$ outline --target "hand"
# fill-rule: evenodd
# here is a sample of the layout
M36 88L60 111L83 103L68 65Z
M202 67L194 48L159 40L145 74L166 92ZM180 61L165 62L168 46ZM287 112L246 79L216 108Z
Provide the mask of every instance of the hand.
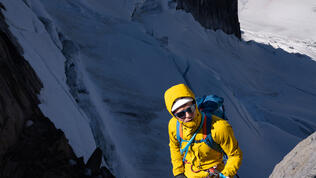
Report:
M174 177L177 178L186 178L186 177L183 172L182 174L180 174Z

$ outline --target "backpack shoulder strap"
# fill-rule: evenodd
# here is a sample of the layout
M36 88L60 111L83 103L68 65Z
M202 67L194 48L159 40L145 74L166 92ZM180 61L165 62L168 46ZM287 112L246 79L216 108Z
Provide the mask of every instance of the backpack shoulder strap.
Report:
M201 140L205 142L206 137L207 139L208 131L208 127L207 123L209 119L208 119L206 115L205 116L203 126L203 140Z
M177 139L180 145L181 145L183 132L182 130L182 126L178 120L177 119L176 132Z
M207 117L206 128L207 126L206 131L207 133L205 141L206 144L213 149L219 152L224 153L224 152L219 144L214 141L212 137L211 131L212 127L212 117Z

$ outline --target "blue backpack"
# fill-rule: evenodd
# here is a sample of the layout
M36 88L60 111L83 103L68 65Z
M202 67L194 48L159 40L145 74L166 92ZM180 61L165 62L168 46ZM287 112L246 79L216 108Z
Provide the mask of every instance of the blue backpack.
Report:
M221 97L214 95L207 95L209 96L197 97L196 99L196 103L202 115L202 118L200 126L190 140L184 140L182 134L182 123L181 125L179 121L177 121L177 131L176 133L178 142L180 143L180 151L182 155L185 151L185 154L183 160L185 163L185 158L187 154L189 146L193 142L197 143L204 142L210 147L216 151L223 153L224 157L223 160L225 161L227 160L227 156L218 143L215 142L212 137L211 134L212 115L215 115L226 120L227 120L223 103L224 103L224 99ZM202 140L195 140L195 138L196 134L201 130L199 129L203 129L203 135L204 135ZM188 142L188 143L184 149L181 149L182 142Z

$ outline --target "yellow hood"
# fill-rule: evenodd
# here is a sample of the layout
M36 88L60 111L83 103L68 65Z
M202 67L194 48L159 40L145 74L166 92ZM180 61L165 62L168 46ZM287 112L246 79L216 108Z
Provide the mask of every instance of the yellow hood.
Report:
M165 98L165 102L167 109L169 112L173 117L174 118L178 120L173 114L171 111L171 109L175 101L179 98L186 97L190 97L194 99L195 101L195 96L191 90L184 84L179 84L170 88L166 91L164 96ZM179 122L184 126L188 128L189 128L189 130L188 134L190 134L196 130L199 125L201 121L201 115L196 106L196 114L193 120L189 122L183 123L184 122L179 120Z
M177 100L179 98L186 97L190 97L194 99L195 101L195 97L192 91L184 84L180 84L173 86L167 90L166 91L164 95L164 96L166 107L170 114L173 116L171 109L176 99Z

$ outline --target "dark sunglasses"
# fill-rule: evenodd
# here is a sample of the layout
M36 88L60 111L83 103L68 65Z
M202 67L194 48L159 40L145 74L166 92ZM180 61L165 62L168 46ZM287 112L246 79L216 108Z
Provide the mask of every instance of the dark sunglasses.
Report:
M185 110L182 111L177 113L174 113L175 116L181 119L184 119L186 115L186 111L187 112L190 114L194 112L195 110L195 104L193 104Z

